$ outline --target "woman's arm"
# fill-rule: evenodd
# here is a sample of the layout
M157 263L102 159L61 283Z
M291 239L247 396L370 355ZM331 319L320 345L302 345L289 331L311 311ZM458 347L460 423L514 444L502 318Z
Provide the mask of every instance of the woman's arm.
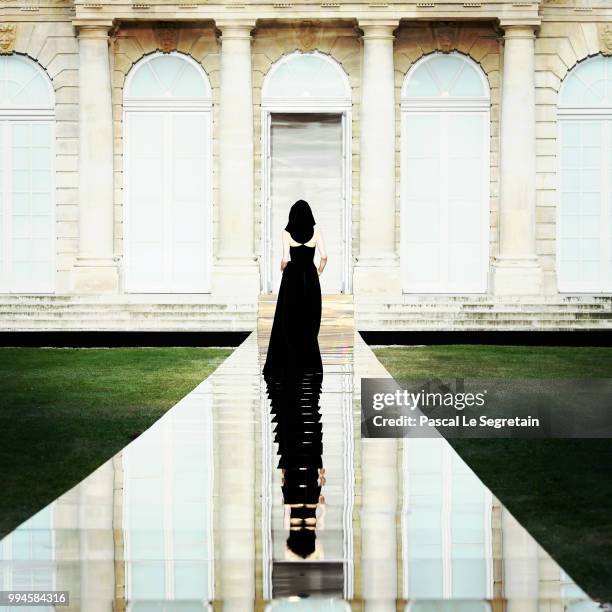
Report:
M280 268L282 272L285 269L289 260L290 255L290 251L289 234L286 230L283 230L282 241L283 239L283 254Z
M318 274L321 275L326 265L327 261L327 255L324 240L320 229L317 229L316 245L318 249L320 256L320 261L318 269Z

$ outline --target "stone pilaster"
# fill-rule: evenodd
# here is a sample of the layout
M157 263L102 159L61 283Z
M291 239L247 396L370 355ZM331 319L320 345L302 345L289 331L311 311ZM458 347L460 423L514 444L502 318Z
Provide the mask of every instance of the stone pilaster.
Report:
M359 26L363 31L363 67L360 124L360 232L359 251L354 274L354 290L356 294L401 294L399 259L395 249L395 229L396 211L395 188L396 183L395 170L395 94L393 54L394 30L398 25L398 20L360 20Z
M254 27L254 21L240 20L222 20L216 24L221 33L221 63L219 117L219 218L218 246L213 275L213 293L254 297L260 292L259 273L254 254L254 202L253 195L254 183L251 31Z
M113 229L113 131L109 53L109 31L112 21L97 23L77 22L79 46L79 251L75 265L75 289L77 293L114 293L118 291L118 277L117 266L114 260Z
M535 93L534 70L534 25L501 23L505 30L504 42L500 135L501 154L500 159L499 248L493 271L493 293L498 294L541 294L542 274L535 250Z
M539 591L538 546L532 537L505 508L502 508L502 544L503 566L503 591L502 596L507 602L507 612L523 611L528 612L536 612L540 596Z
M363 439L361 448L362 486L360 520L361 548L361 596L364 602L364 609L382 612L393 612L397 611L398 587L398 526L395 512L398 501L398 476L401 472L398 468L398 441L394 439Z

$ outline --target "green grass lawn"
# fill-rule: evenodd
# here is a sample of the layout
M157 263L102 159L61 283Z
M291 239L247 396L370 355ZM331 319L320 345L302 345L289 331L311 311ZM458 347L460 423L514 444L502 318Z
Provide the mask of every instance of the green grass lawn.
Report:
M452 445L482 480L536 539L589 595L602 601L612 602L612 440L604 439L449 439ZM455 345L451 346L387 347L374 350L377 356L394 378L446 377L583 378L612 376L612 348L590 347L535 347Z
M0 538L81 480L146 429L205 378L231 353L231 349L191 348L114 348L110 349L34 348L0 348L0 481L2 488L0 499Z

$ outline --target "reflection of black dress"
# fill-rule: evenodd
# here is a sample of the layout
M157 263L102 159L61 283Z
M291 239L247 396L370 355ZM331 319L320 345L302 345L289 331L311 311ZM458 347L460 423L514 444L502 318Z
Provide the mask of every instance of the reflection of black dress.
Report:
M318 471L322 466L322 433L319 401L323 378L322 363L318 340L321 317L321 292L318 274L313 260L315 247L302 245L290 248L291 259L283 272L271 333L266 360L263 371L266 382L275 437L274 441L278 444L279 469L283 469L283 499L285 504L318 504L321 488L318 479ZM302 511L313 517L315 510L311 508L301 511L293 507L292 516ZM308 536L314 539L314 533L309 531Z
M277 301L266 361L263 372L265 376L281 376L291 372L322 372L321 357L318 342L318 335L321 319L321 290L317 270L313 260L315 248L303 245L290 248L291 260L287 264L283 273Z

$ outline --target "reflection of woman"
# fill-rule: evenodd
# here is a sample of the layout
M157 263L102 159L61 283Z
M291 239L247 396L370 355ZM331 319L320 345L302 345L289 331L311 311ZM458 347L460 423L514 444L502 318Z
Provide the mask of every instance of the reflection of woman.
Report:
M322 459L322 428L319 401L323 378L322 363L318 340L321 317L321 291L319 279L327 260L323 239L307 202L300 200L291 207L288 223L283 233L283 258L281 262L282 276L265 365L263 371L266 380L274 433L274 441L278 444L279 468L282 472L282 491L289 533L286 545L286 557L296 559L312 559L321 557L322 549L316 537L317 509L323 501L321 488L325 481ZM314 265L314 254L318 248L321 258L318 268Z
M317 339L321 320L321 292L319 277L328 262L322 234L316 224L310 207L305 200L299 200L291 207L288 223L283 232L283 257L281 263L282 276L264 370L264 374L279 374L289 371L322 371L320 352ZM318 268L314 265L314 253L318 249L320 256L320 262Z

